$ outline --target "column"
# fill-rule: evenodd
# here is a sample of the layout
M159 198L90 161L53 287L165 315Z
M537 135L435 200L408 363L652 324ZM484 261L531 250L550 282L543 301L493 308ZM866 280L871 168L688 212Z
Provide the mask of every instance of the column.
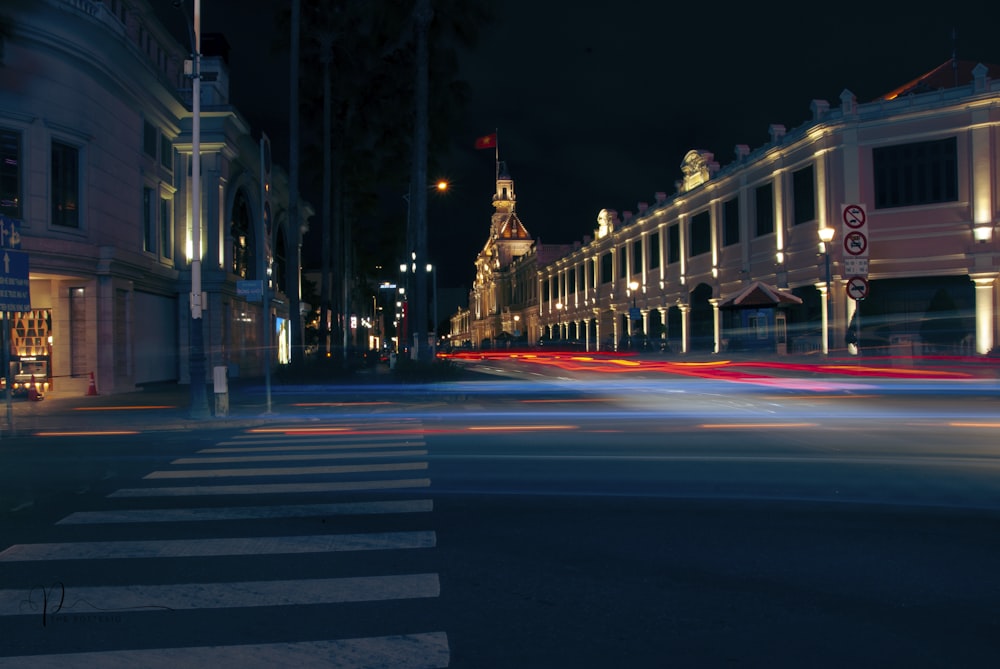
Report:
M713 352L717 354L721 352L722 348L722 341L721 322L719 305L720 301L720 298L710 298L708 302L712 305L713 313L713 322L714 344Z
M681 312L682 335L681 336L681 352L685 354L689 352L689 339L690 317L690 306L686 304L680 304L678 306Z
M987 275L970 275L975 284L975 312L976 352L985 355L993 349L997 322L994 298L997 274Z

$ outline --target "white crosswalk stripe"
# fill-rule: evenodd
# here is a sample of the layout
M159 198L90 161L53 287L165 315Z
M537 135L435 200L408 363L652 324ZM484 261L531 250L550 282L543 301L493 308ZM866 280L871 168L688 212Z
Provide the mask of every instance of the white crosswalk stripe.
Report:
M338 669L435 669L449 666L450 653L446 635L441 632L397 636L279 644L269 644L100 652L0 658L0 668L33 669L133 669L140 666L146 669L173 669L180 667L238 666L242 669L273 669L277 667L318 667Z
M363 624L384 627L379 635L344 638L288 638L282 642L244 644L229 638L218 645L184 645L185 616L204 610L241 610L243 615L275 616L274 607L285 607L292 616L298 607L331 607L411 601L417 607L440 596L439 575L429 572L406 573L407 555L418 556L437 545L436 533L425 525L434 503L427 498L330 500L331 495L409 490L411 494L430 485L429 478L413 478L405 473L429 468L419 422L380 423L376 429L346 424L254 431L176 459L143 477L149 486L120 489L108 495L120 508L75 512L55 523L56 530L78 528L68 540L13 545L0 553L0 562L39 573L38 582L0 590L0 619L18 620L32 615L51 625L62 619L109 616L133 625L131 617L170 611L172 623L152 633L161 643L131 648L127 636L110 649L105 641L92 648L87 636L55 651L24 641L30 653L0 658L0 667L165 667L210 665L252 667L296 666L414 668L449 667L450 651L446 632L425 630L425 619L412 620L411 629L400 629L381 615ZM251 579L182 581L176 575L164 582L139 576L148 571L135 568L137 583L99 582L114 571L100 565L108 560L215 560L216 573L231 563L233 575L240 573L241 561L254 560ZM389 561L371 561L371 573L329 574L338 562L327 563L323 574L299 573L295 561L312 556L386 552L400 552ZM232 530L269 522L272 528L296 521L296 534L257 536ZM254 505L214 506L194 503L198 498L253 495ZM49 581L45 564L59 564L58 571L73 574L80 582ZM145 539L154 527L171 528L170 538ZM353 532L336 532L328 519L344 518ZM288 495L310 495L319 499L289 504ZM155 508L127 508L142 498L158 504ZM233 478L232 484L204 484L204 479ZM364 531L363 519L387 519ZM302 480L270 483L272 477L296 477ZM215 522L223 536L206 536ZM349 460L352 464L324 465L330 460ZM324 519L313 532L309 518ZM268 556L283 556L278 562L261 563ZM409 518L404 528L386 527ZM176 485L158 486L160 480L175 481Z

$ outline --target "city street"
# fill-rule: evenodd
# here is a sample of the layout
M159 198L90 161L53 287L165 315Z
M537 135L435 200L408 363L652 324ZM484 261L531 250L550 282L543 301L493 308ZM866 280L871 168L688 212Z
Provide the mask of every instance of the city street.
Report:
M274 413L179 430L138 410L104 418L122 433L98 434L39 433L0 440L0 538L0 666L249 666L425 667L990 666L1000 652L1000 532L1000 426L996 382L776 374L734 378L612 374L495 360L467 364L494 376L410 392L370 389L323 402L313 387L276 392Z

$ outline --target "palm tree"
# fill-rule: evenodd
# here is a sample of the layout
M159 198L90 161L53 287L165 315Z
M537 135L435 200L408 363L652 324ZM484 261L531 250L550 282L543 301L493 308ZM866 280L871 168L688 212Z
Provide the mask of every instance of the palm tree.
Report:
M379 188L401 193L410 189L392 183L426 183L429 147L444 146L448 129L462 107L464 87L457 83L457 46L471 45L478 26L490 19L485 0L436 0L448 19L430 24L429 17L437 15L424 11L429 20L418 31L417 15L399 2L362 0L303 0L303 62L321 62L322 68L304 68L302 75L302 115L307 124L322 118L322 142L305 145L301 163L310 177L320 176L319 188L323 191L322 246L321 327L325 328L327 312L336 314L332 339L345 346L354 274L354 226L365 219L363 251L383 245L370 243L372 239L400 239L382 224L371 220L379 207ZM428 83L424 96L416 96L415 59L421 33L427 53L424 64L433 60L435 77L423 76ZM424 99L422 139L411 133L417 127L413 111L418 99ZM415 146L422 145L422 177L415 177ZM339 277L341 291L329 291L331 275ZM371 266L386 259L375 256L375 262L358 252L359 260ZM434 123L428 132L427 118L432 107ZM427 33L435 34L429 48ZM327 339L323 333L320 346L325 347Z

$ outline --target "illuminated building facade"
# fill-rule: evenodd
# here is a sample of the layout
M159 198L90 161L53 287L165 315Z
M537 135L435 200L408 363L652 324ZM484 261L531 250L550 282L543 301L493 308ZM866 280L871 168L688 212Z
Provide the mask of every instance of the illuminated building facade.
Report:
M653 204L639 203L637 213L602 210L592 238L552 262L538 263L537 335L580 341L587 350L619 350L624 347L668 349L674 353L752 351L776 353L860 352L855 336L860 328L860 350L894 353L987 354L997 345L1000 256L996 232L1000 193L1000 82L990 80L991 68L972 62L952 61L875 101L862 104L846 89L835 106L814 99L809 120L793 131L772 124L769 143L754 150L738 144L733 161L721 167L710 152L694 150L684 156L674 194L656 193ZM859 214L863 217L863 240L851 232ZM821 243L821 233L832 233L832 240Z
M147 0L17 0L4 3L5 31L0 78L0 212L20 225L20 248L30 259L30 314L46 323L47 354L56 388L81 385L84 391L93 372L101 393L133 390L138 383L187 379L191 277L190 173L192 145L191 80L183 70L192 48L179 44L157 20ZM208 298L203 320L207 376L215 366L227 366L232 374L260 373L265 361L261 354L262 303L237 291L238 280L258 279L257 258L264 252L270 258L272 296L267 320L275 329L275 351L281 348L283 289L288 271L297 272L297 250L286 245L287 178L276 168L270 175L262 157L266 147L229 103L228 46L222 36L202 35L201 98L201 195L202 287ZM263 241L256 231L260 219L268 237Z

